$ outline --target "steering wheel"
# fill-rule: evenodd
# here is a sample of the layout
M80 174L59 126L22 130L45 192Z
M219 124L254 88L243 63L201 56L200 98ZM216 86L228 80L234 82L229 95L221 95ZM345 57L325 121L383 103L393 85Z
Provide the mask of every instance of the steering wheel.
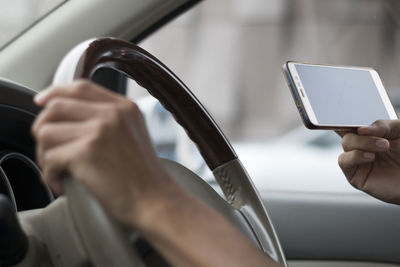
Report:
M156 58L141 48L131 43L111 38L103 38L85 41L77 46L66 55L56 72L53 83L58 84L68 83L75 79L82 78L91 79L98 69L107 68L115 70L134 80L156 98L170 112L196 145L208 166L212 171L225 197L220 197L212 188L193 172L175 162L161 159L165 167L177 181L188 191L213 207L241 230L261 249L276 261L286 266L286 262L277 236L263 204L249 176L228 141L210 115L193 94L178 77ZM144 265L136 250L132 246L132 239L135 235L110 218L86 188L76 180L69 178L65 180L65 195L43 210L24 213L19 215L22 226L26 232L31 233L30 246L36 247L30 250L39 251L37 243L47 243L48 248L57 243L56 237L49 237L57 231L75 232L68 238L74 240L66 243L79 247L75 261L60 259L60 255L67 252L54 250L48 254L59 253L57 257L40 252L41 257L57 266L79 266L87 256L95 267L124 266L140 266ZM45 224L50 229L43 238L43 230L36 230L44 226L38 226L39 218L49 218ZM17 266L28 266L32 260L25 260ZM53 223L62 223L61 229L54 229ZM68 245L72 251L77 251L72 245ZM33 251L28 251L28 256L32 257Z

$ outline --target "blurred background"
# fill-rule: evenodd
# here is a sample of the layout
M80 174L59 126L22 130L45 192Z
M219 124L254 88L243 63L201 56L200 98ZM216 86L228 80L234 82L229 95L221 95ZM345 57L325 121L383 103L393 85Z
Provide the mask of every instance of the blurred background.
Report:
M379 72L395 106L400 106L400 44L399 24L400 20L400 2L395 0L225 0L200 2L196 7L151 36L140 45L158 57L182 79L208 109L226 134L253 179L260 190L315 191L357 193L347 182L337 164L337 158L342 151L339 137L331 131L309 131L303 125L281 71L282 64L288 60L318 63L374 67ZM174 158L197 171L200 160L194 160L196 153L181 153L190 150L190 141L184 146L185 134L179 133L173 143L179 152ZM158 128L153 135L155 140L161 140L157 133L166 133ZM133 96L145 91L132 88ZM149 124L156 120L148 118Z
M340 138L330 131L309 131L303 126L281 71L282 64L288 60L318 63L374 67L379 72L395 106L400 106L400 15L400 1L394 0L205 0L143 41L139 45L155 55L182 79L208 109L233 145L260 190L307 190L353 192L337 166L337 157L341 153ZM146 96L145 91L130 80L128 93L131 98L138 99L146 118L153 141L160 155L180 161L208 179L211 175L209 171L204 173L204 164L194 146L158 103ZM52 9L66 1L59 0L0 0L0 46L4 45Z
M318 0L218 0L201 2L197 7L158 32L141 45L156 55L178 74L205 104L231 139L238 140L246 139L263 140L279 135L299 125L300 119L281 71L282 64L287 60L346 65L370 66L378 70L388 90L393 91L400 87L399 80L400 61L399 30L399 1L383 0L338 0L332 1Z

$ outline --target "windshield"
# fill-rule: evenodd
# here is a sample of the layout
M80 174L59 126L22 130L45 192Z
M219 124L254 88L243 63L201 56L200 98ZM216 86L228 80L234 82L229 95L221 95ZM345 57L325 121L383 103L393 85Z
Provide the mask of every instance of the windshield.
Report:
M4 48L8 43L47 14L52 10L57 7L67 0L0 0L0 50Z

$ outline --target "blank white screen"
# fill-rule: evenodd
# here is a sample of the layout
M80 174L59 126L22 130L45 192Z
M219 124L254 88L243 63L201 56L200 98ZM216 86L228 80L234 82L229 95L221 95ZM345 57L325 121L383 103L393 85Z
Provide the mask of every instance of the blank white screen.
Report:
M390 119L389 115L382 101L370 72L366 70L357 70L320 66L298 65L296 63L295 67L302 83L305 91L316 116L318 123L328 125L369 125L379 119Z

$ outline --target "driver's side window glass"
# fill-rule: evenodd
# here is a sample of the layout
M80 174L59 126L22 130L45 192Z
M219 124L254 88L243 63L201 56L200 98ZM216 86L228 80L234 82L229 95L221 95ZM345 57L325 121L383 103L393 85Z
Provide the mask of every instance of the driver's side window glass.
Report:
M337 164L337 158L341 151L340 138L331 131L308 131L303 125L281 71L281 67L286 60L344 65L369 66L378 70L396 107L400 106L399 97L400 82L398 76L400 61L398 16L400 5L398 1L344 0L331 1L319 0L228 0L224 1L203 1L194 8L161 29L142 42L140 46L156 56L184 81L209 111L228 138L257 186L262 190L350 192L355 193L354 189L348 184Z

